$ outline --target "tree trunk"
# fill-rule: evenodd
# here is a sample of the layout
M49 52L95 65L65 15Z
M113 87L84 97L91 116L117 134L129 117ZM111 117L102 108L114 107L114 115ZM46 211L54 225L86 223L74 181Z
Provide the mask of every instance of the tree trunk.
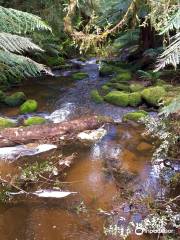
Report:
M87 130L91 130L99 128L103 124L112 122L112 120L108 117L97 116L93 116L91 117L81 118L76 120L68 121L60 123L55 123L40 125L25 127L11 128L7 128L0 131L0 147L14 146L14 145L31 143L34 142L44 142L49 143L56 142L56 143L61 140L63 136L70 136L78 134L80 132Z

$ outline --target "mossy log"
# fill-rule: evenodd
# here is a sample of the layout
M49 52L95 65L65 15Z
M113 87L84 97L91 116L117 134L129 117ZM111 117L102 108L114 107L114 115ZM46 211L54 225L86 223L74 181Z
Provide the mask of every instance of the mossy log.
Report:
M63 123L52 123L41 125L37 125L25 127L11 128L7 128L0 131L0 147L15 146L13 145L32 143L32 142L49 143L54 143L58 144L58 142L62 142L64 140L68 140L68 138L72 138L72 136L76 136L79 133L86 130L91 130L96 129L103 125L105 123L109 123L113 121L108 117L98 116L92 116L90 117L82 118L74 120L62 122Z

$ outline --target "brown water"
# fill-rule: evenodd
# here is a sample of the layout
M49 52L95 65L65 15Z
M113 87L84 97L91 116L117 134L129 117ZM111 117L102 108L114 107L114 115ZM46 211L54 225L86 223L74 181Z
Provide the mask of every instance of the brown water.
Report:
M135 214L126 213L121 207L123 203L126 203L126 197L123 197L123 193L129 188L133 191L139 188L143 189L145 185L149 193L154 190L152 180L152 176L150 176L151 166L150 162L153 150L153 146L142 136L143 128L125 124L113 125L107 127L108 134L99 143L93 144L89 147L77 146L61 149L65 154L78 153L76 161L70 169L66 171L63 181L68 182L68 184L63 184L63 189L70 190L78 194L62 199L49 199L23 198L10 204L0 206L0 240L91 240L116 239L112 237L104 235L103 228L107 223L107 216L100 213L100 209L109 212L115 209L122 209L117 213L129 218ZM48 79L45 83L41 80L36 83L26 83L23 90L29 98L34 98L39 101L39 110L42 112L51 112L61 107L61 105L69 102L75 104L76 108L75 113L72 113L71 117L92 113L101 113L112 116L116 121L121 118L122 114L132 109L122 109L117 107L113 107L108 104L96 105L92 103L89 97L89 90L99 84L99 79L97 76L97 67L95 64L90 67L86 65L83 70L88 70L90 77L86 80L80 81L74 84L69 81L65 83L66 78L60 77L53 79ZM28 158L12 163L0 161L0 169L1 177L9 179L13 177L18 171L18 167L23 165L23 161L34 161L47 160L54 156L54 161L58 160L59 149L53 153L43 154L39 157ZM117 167L126 173L116 180L107 167L107 163L111 164L114 160ZM18 113L17 109L10 109L2 108L1 113L10 116L16 117ZM137 149L139 144L145 142L149 144L151 150L145 151L138 151ZM143 238L132 235L132 239L152 239L148 236ZM132 181L127 180L129 174L133 176Z

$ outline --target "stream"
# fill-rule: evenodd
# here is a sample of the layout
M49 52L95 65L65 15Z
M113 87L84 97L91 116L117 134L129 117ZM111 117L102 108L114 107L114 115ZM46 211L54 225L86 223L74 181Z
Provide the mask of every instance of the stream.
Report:
M61 187L78 194L62 199L47 199L37 198L22 199L6 205L0 205L0 240L7 240L104 240L123 239L119 237L104 235L104 227L108 226L109 222L117 223L122 218L129 222L133 220L137 221L143 217L146 211L143 206L137 206L134 201L140 194L144 196L158 197L163 194L158 184L158 177L155 169L151 164L151 159L154 149L151 139L145 138L142 134L144 130L142 126L134 126L130 124L121 122L122 116L126 113L135 109L131 108L123 108L114 106L107 103L97 104L93 102L90 97L91 90L99 87L109 79L104 77L99 77L97 61L93 59L85 63L81 63L81 71L88 73L89 77L83 80L77 81L71 81L71 73L77 71L75 68L70 71L56 71L56 77L45 77L42 79L35 79L26 83L22 86L16 87L15 91L24 91L28 98L35 99L39 102L39 110L37 115L53 118L54 122L86 116L93 114L100 114L112 117L118 124L111 124L106 127L107 135L100 141L89 146L80 146L75 144L71 146L65 147L62 149L64 155L69 155L76 152L78 157L75 162L65 173L63 179L64 183ZM48 160L52 159L57 162L60 152L59 148L46 153L44 153L38 156L24 157L19 160L14 162L0 161L0 171L1 177L14 176L23 162ZM23 116L18 116L18 108L5 108L1 107L1 114L13 118L23 118ZM153 236L146 235L140 236L131 233L131 239L154 239ZM145 150L138 147L144 143L149 149ZM121 174L116 173L116 169L121 169ZM127 200L128 196L132 196L132 201Z

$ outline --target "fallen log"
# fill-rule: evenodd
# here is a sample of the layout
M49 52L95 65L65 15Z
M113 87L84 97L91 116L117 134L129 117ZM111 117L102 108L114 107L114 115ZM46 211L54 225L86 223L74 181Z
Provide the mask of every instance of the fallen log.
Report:
M60 123L52 123L41 125L37 125L26 127L11 128L7 128L2 130L0 130L0 147L14 146L20 144L26 144L36 142L47 143L58 142L58 140L63 139L63 136L71 135L76 135L81 132L87 130L91 130L99 128L101 126L106 123L111 123L112 119L108 117L98 116L92 116L90 117L82 118L74 120L62 122Z

